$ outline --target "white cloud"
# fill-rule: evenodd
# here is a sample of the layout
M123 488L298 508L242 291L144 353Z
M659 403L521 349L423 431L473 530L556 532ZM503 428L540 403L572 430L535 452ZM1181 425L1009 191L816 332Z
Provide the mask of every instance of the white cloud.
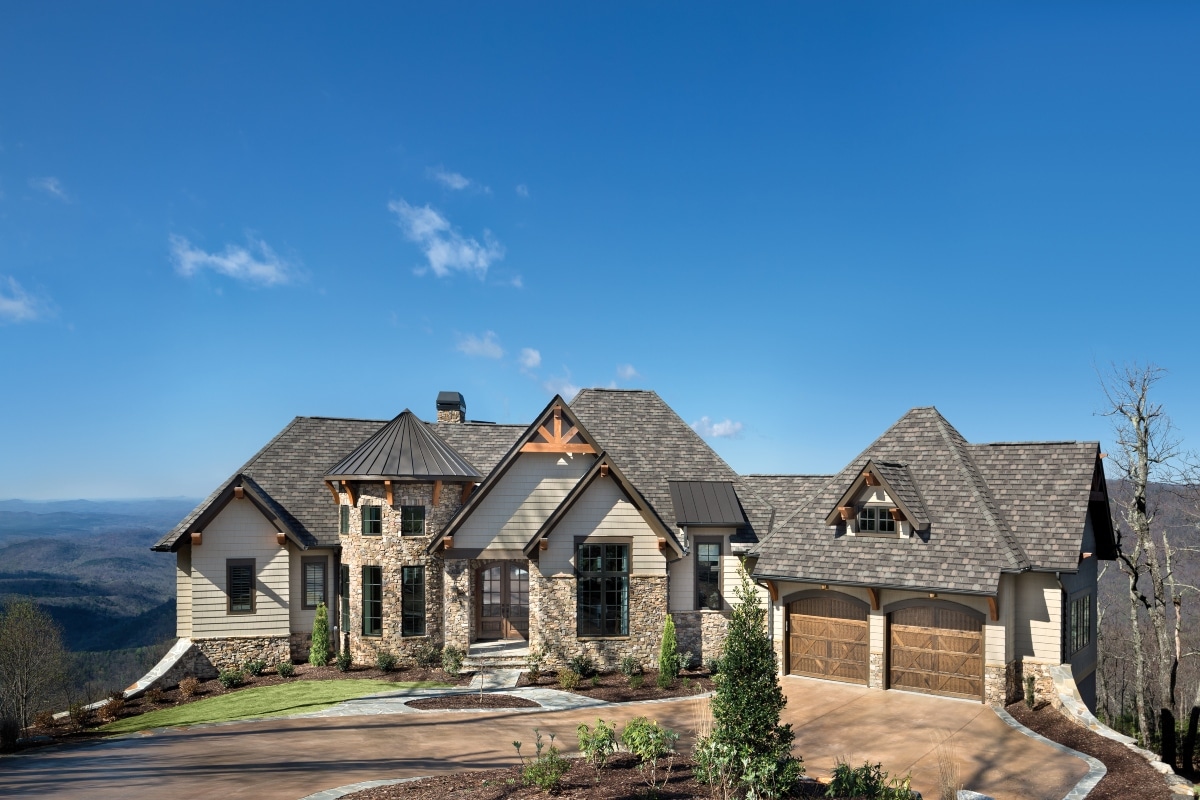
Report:
M49 177L33 178L29 180L29 185L34 188L44 192L64 202L69 202L70 199L58 178L47 176Z
M530 195L529 190L526 184L519 184L515 187L515 191L518 196L522 198L528 198Z
M484 278L490 265L504 257L504 247L485 229L483 245L472 237L465 237L451 225L447 219L427 205L420 207L413 206L400 199L389 203L388 207L398 218L398 224L407 238L421 248L434 274L439 277L445 277L453 271L475 273L480 279Z
M441 167L435 168L431 168L427 170L428 176L450 189L458 191L468 188L472 185L472 181L459 173L448 171Z
M295 268L291 263L277 255L264 241L252 235L248 235L249 246L245 247L229 244L221 253L209 253L193 245L187 238L173 234L169 238L172 260L178 273L188 278L203 269L208 269L234 279L264 286L271 286L286 283L294 278Z
M569 403L582 388L573 383L568 375L567 377L552 377L543 383L543 387L548 393L561 395Z
M523 369L530 370L539 367L541 363L541 356L538 350L531 348L523 348L518 359L519 364Z
M639 376L639 374L632 364L623 364L617 366L617 375L620 380L624 381L628 381Z
M691 427L704 438L730 438L737 437L743 430L743 423L726 418L722 421L714 422L707 416L702 416L700 420L692 423Z
M498 359L502 357L504 352L495 333L489 330L481 337L471 334L459 337L457 349L466 355Z
M44 305L26 292L13 277L0 278L0 322L18 323L36 320L44 311ZM7 284L7 291L3 288Z

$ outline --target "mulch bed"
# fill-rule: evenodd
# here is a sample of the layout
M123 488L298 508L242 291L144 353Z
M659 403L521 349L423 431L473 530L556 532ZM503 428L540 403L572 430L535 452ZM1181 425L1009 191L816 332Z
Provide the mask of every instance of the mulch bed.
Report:
M575 690L566 690L580 695L610 702L626 702L685 697L713 691L715 687L711 675L705 671L686 671L669 687L661 690L656 684L656 673L642 674L643 682L639 688L630 687L630 679L619 673L600 674L593 679L583 678ZM536 683L530 681L527 673L522 673L518 687L536 687L563 690L556 672L543 672Z
M496 709L519 708L536 708L542 706L538 703L515 695L486 693L472 693L439 696L419 699L407 702L407 707L423 710L456 709L470 709L487 708Z
M581 760L573 759L570 769L564 777L562 791L555 796L575 800L613 800L643 797L655 797L667 800L712 800L712 789L694 780L690 760L679 760L674 764L665 787L657 793L651 793L642 771L637 769L637 759L625 753L614 757L604 769L597 769ZM423 779L418 781L368 789L346 796L346 800L441 800L450 797L460 800L522 800L548 797L539 788L522 785L520 766L460 773ZM804 782L807 790L792 797L824 797L825 786L814 782Z
M1151 767L1145 759L1122 744L1103 737L1073 722L1047 704L1041 704L1031 711L1022 701L1008 706L1006 710L1022 724L1047 738L1100 760L1109 771L1088 796L1088 800L1171 800L1173 795L1161 775Z

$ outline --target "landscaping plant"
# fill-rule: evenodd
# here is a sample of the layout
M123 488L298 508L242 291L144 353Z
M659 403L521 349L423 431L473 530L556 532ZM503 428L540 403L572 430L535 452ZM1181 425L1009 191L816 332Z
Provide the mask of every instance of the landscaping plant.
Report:
M35 715L35 725L44 730L52 729L57 725L52 711L44 710Z
M669 613L666 617L660 646L658 684L662 689L672 684L679 672L679 655L677 651L677 643L675 625L672 617Z
M639 769L653 794L664 788L669 779L675 756L674 745L680 736L677 732L662 727L656 722L644 717L636 717L627 723L621 734L621 742L625 748L640 760ZM661 785L657 782L660 767L665 767Z
M414 651L413 655L417 666L428 669L436 668L442 664L442 649L432 643L427 641L419 645Z
M250 659L252 660L247 660L243 666L243 671L252 676L261 676L267 666L267 661L260 659Z
M559 672L558 678L560 687L567 691L572 691L578 688L581 678L580 674L570 669L564 669Z
M339 651L336 657L336 665L338 670L344 673L349 672L352 666L352 657L348 647L343 647L343 649Z
M867 798L874 800L913 800L918 796L911 790L911 774L901 778L890 778L880 763L872 764L868 762L857 768L850 767L844 759L838 759L832 772L831 779L826 796L840 798L844 797Z
M532 683L536 684L540 678L542 665L544 658L543 651L536 647L531 647L526 658L526 662L529 678Z
M396 656L389 651L381 650L376 653L376 665L379 670L385 672L391 672L395 670L397 662Z
M179 692L182 699L189 699L195 696L199 691L200 683L197 678L190 676L182 679L178 685Z
M465 653L462 649L452 646L446 646L442 652L442 657L441 661L443 670L449 675L453 676L457 676L461 671L465 657Z
M92 722L93 715L92 710L87 708L85 704L81 702L75 702L68 708L68 717L73 725L80 730L87 728Z
M285 678L290 678L294 676L295 672L295 665L289 660L280 662L277 666L277 671L280 677Z
M16 717L7 712L0 712L0 752L5 752L14 748L20 735L21 727L20 723Z
M316 609L309 653L309 663L315 666L323 667L327 665L331 646L329 624L327 607L323 602L319 602Z
M160 688L155 687L147 690L144 695L146 700L152 704L159 705L166 701L166 692Z
M626 655L621 660L619 664L619 671L627 678L631 678L632 676L641 674L643 670L640 661L631 655Z
M219 673L218 678L218 682L226 689L230 689L242 685L245 681L245 673L240 670L224 670Z
M114 721L119 718L120 712L124 710L126 703L124 692L120 690L114 690L107 696L107 701L100 709L102 718L106 721Z
M1024 685L1024 699L1025 703L1030 710L1034 709L1036 702L1036 681L1033 675L1025 676Z
M598 717L594 731L585 723L581 723L577 729L579 748L589 763L598 769L603 768L612 754L616 751L618 742L615 725L605 722Z
M548 793L556 793L561 788L562 778L570 768L570 762L560 754L555 742L555 734L550 732L550 745L543 754L545 746L539 729L534 727L535 741L535 756L531 759L525 758L521 753L522 742L518 741L512 742L523 765L522 778L526 785L533 785Z
M591 677L597 673L597 666L594 660L586 654L581 653L571 658L569 664L570 670L585 678Z

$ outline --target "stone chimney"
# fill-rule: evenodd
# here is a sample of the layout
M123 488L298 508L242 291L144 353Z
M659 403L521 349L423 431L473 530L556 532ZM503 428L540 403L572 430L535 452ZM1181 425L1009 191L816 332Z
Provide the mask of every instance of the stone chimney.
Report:
M466 421L466 405L465 400L459 392L442 391L437 395L437 422L442 423L462 423Z

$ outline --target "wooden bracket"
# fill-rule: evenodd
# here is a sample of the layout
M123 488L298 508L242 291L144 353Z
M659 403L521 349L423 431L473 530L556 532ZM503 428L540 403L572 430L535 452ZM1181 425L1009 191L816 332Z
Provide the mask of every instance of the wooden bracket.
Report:
M1093 553L1089 552L1081 552L1079 560L1081 562L1093 556Z
M992 596L987 597L991 621L998 621L999 618L998 613L998 609L996 597Z
M840 506L838 510L843 521L849 521L854 515L854 510L853 506Z
M877 611L880 609L880 598L878 589L871 587L865 587L870 600L871 609Z
M432 506L436 507L439 502L442 489L442 481L437 479L434 484L432 495Z
M602 463L600 467L600 474L599 472L601 478L607 478L609 474L609 465L606 463Z
M336 504L341 506L341 498L337 488L331 481L324 481L325 484L330 491Z
M905 516L902 510L898 508L889 508L889 513L894 522L902 522L905 520Z
M666 547L666 541L665 537L657 537L657 546L660 551L664 551Z
M778 588L773 580L767 579L764 583L768 591L770 597L773 602L778 602L779 598Z
M461 503L465 504L471 494L475 484L469 483L463 484L461 499Z
M286 543L286 534L282 532L276 532L276 540L279 546L284 546Z
M548 550L549 543L547 538L542 538L539 542L539 550L544 551Z
M386 503L390 506L395 505L394 501L393 484L391 480L384 480L385 489Z
M868 471L864 474L865 480L865 484L872 487L880 485L880 481L872 472Z
M448 536L443 539L443 544L444 548L448 550L453 548L453 536Z
M342 480L341 482L344 492L346 493L351 505L353 506L357 505L357 499L350 482Z
M194 546L198 546L202 545L202 532L198 531L190 533L191 544Z
M244 489L242 485L238 485L234 487L234 497L237 499L244 499Z

